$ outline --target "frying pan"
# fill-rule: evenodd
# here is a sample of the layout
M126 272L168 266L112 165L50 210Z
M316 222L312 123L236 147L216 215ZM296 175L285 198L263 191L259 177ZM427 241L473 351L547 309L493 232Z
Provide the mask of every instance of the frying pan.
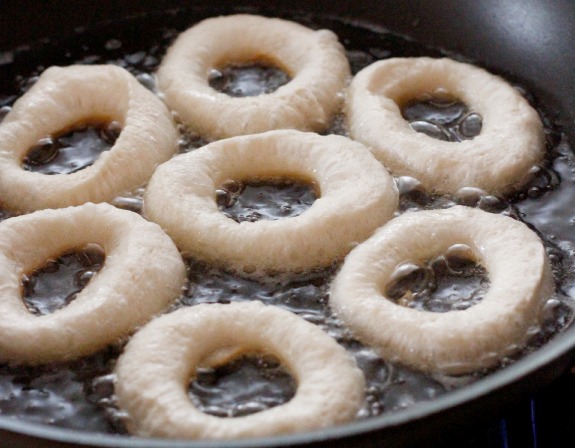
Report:
M575 140L575 4L568 0L541 1L537 0L448 0L429 2L418 0L345 1L341 0L286 1L276 0L228 2L221 0L181 2L167 0L108 2L53 0L5 0L0 7L0 53L30 43L31 47L47 45L45 38L56 39L71 35L79 28L91 29L132 15L178 7L208 7L221 13L246 12L289 16L292 12L329 16L370 24L461 56L526 87L544 111L573 144ZM402 411L326 430L269 439L226 442L187 442L137 439L93 434L41 426L0 417L0 445L6 447L125 447L136 448L201 447L288 447L303 446L326 447L373 447L428 446L453 436L456 429L462 430L497 416L514 404L555 380L567 370L575 357L575 328L570 328L540 349L506 368L494 373L471 385ZM2 77L13 76L7 68L0 66Z

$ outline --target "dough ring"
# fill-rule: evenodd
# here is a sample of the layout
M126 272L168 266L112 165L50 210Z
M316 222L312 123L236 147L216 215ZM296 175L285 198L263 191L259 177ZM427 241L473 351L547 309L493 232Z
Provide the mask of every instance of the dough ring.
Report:
M144 210L147 217L161 225L185 254L218 264L232 266L249 273L259 270L293 271L328 265L339 258L343 258L355 244L365 239L378 227L391 218L398 205L398 194L392 177L361 144L340 136L320 136L316 134L285 130L227 139L212 143L193 152L177 156L159 167L151 179L144 198ZM284 219L237 223L220 212L216 203L215 190L227 180L243 181L272 179L279 177L303 179L314 183L321 196L301 215Z
M56 208L92 202L103 202L146 183L157 165L169 159L178 149L178 137L171 115L163 103L143 86L127 71L119 67L109 65L103 66L87 66L53 67L46 70L32 88L17 101L0 126L0 199L5 207L23 212L46 208ZM39 139L95 119L119 121L122 131L111 150L102 153L92 165L75 173L47 175L22 169L22 160Z
M523 224L510 218L460 206L449 209L407 213L391 221L349 254L332 285L330 303L338 315L353 331L359 339L376 348L385 358L412 366L421 370L460 374L492 366L524 342L530 329L538 325L541 307L553 292L553 281L545 250L537 235ZM383 291L396 267L406 261L423 262L442 254L452 245L461 243L472 247L479 263L485 267L490 281L489 290L479 303L465 310L437 313L421 311L401 306L385 298Z
M202 439L231 439L253 437L262 437L329 427L353 419L362 405L364 396L364 377L351 356L329 336L318 327L287 311L257 302L199 305L182 309L160 317L148 324L133 337L120 357L116 369L116 391L119 406L128 412L131 418L128 428L139 436L150 437ZM222 418L205 414L193 406L187 394L189 383L197 367L214 364L214 355L220 365L240 354L258 353L275 355L292 375L298 384L295 396L285 404L251 415L233 418ZM219 356L223 353L232 355Z
M501 79L477 67L447 59L422 58L396 58L377 62L358 72L350 86L345 109L352 138L364 143L395 176L409 176L417 178L428 189L440 193L453 193L464 187L477 187L494 194L506 194L520 187L530 168L540 162L545 152L543 127L539 116L518 91ZM473 139L460 142L440 141L412 129L401 113L401 107L411 100L447 96L462 101L473 111L481 115L483 122L480 134Z
M157 225L148 222L135 213L117 209L110 205L88 203L81 206L54 210L45 210L8 219L0 223L0 289L2 296L0 303L0 362L27 363L31 364L67 360L92 353L131 333L135 328L166 308L170 303L179 297L186 273L184 264L174 244ZM30 313L22 301L21 277L40 267L47 260L88 244L96 244L102 247L106 255L105 264L99 272L68 306L47 315L38 316Z
M294 22L251 15L233 15L204 20L181 34L168 51L157 73L158 87L162 92L169 107L176 111L182 120L202 135L209 138L220 138L257 133L275 129L293 129L319 131L325 129L342 104L342 92L350 76L350 68L344 51L335 34L327 30L314 31ZM229 64L248 64L256 62L268 63L281 69L292 77L291 81L269 94L249 97L232 97L213 89L208 82L210 69L225 67Z

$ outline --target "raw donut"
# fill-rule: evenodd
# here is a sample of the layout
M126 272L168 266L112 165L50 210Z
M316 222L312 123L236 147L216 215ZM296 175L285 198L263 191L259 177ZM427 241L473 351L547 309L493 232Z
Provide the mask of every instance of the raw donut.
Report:
M288 128L317 131L325 129L334 114L339 108L344 97L340 94L350 76L349 65L343 49L335 34L328 30L314 31L294 22L251 15L234 15L204 20L181 34L168 51L157 73L158 86L164 95L167 105L177 112L182 120L205 137L219 138L263 132L270 130ZM256 62L268 63L285 71L293 79L272 93L253 97L232 97L213 89L208 82L210 69L225 67L229 64L245 65Z
M0 362L37 363L66 360L94 352L130 333L157 313L162 311L179 296L186 275L185 266L174 244L157 225L148 222L133 212L117 209L110 205L88 203L81 206L54 210L45 210L8 219L0 223L0 317ZM104 266L69 305L48 315L37 316L30 313L22 301L21 277L39 268L47 260L88 244L96 244L102 247L106 255Z
M361 340L377 349L383 357L427 371L440 371L452 374L465 373L491 366L524 342L531 327L537 326L541 307L553 292L553 281L545 250L539 238L525 225L511 218L460 206L449 209L407 213L391 221L350 253L332 285L330 303L339 316ZM465 244L472 248L479 263L485 267L490 281L489 290L479 303L467 309L442 313L425 312L401 306L386 298L383 291L396 267L406 261L423 262L442 254L455 243Z
M238 267L249 273L261 269L288 271L328 265L349 252L354 245L368 237L378 227L391 218L398 205L398 194L392 177L361 144L340 136L320 136L316 134L285 130L232 138L215 142L189 153L177 156L159 167L151 179L144 198L144 208L146 216L163 227L184 253L209 261ZM303 179L313 182L321 195L302 215L283 219L238 223L219 212L214 191L228 179L240 181L278 178L276 177Z
M364 396L364 377L351 356L329 336L318 327L287 311L256 302L200 305L184 308L156 319L135 334L119 359L116 369L116 391L119 407L127 411L131 418L128 429L140 436L151 437L207 439L229 439L268 436L324 428L353 419L361 406ZM193 406L187 394L190 381L198 367L225 363L238 355L252 353L271 354L276 356L298 383L296 395L287 403L255 414L233 418L222 418L205 414Z
M453 193L464 187L477 187L493 194L507 193L522 185L529 170L542 159L545 150L543 127L539 116L518 91L501 79L477 67L447 59L422 58L396 58L377 62L357 73L350 86L345 107L351 137L365 144L395 176L412 176L422 182L427 189L440 193ZM472 111L482 115L483 122L480 134L473 139L460 142L441 141L414 130L402 116L401 109L409 100L435 98L455 98L465 103Z
M127 71L119 67L109 65L103 66L87 66L53 67L46 70L32 88L19 99L0 126L0 199L5 207L23 212L46 208L55 208L82 204L86 202L101 202L111 200L117 195L146 183L157 165L169 159L178 149L178 136L171 116L165 105L153 94L145 88ZM122 125L122 131L111 150L102 153L92 165L75 173L47 175L22 169L22 160L39 139L94 119L116 121Z

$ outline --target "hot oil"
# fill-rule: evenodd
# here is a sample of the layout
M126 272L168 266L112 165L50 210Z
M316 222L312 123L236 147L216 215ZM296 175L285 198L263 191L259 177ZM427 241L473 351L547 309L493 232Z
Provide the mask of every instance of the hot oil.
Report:
M273 92L290 81L289 75L281 69L268 64L260 63L255 63L251 64L233 64L217 69L212 69L209 75L209 85L216 90L233 97L242 97L257 96Z
M103 152L110 150L115 143L121 132L121 127L119 123L112 121L108 123L83 123L70 130L55 136L47 136L39 140L28 152L22 163L24 170L46 174L70 174L81 170L93 164Z
M253 222L263 219L273 220L298 216L311 206L317 197L316 192L313 185L297 180L279 178L275 179L237 182L230 180L216 190L216 199L219 209L223 214L237 222L249 221Z
M30 312L39 315L50 314L66 306L74 300L81 291L100 270L105 262L105 253L98 247L87 247L66 253L48 261L38 270L25 276L22 281L24 302Z
M221 366L198 369L197 377L190 383L189 393L190 399L195 406L203 412L221 417L238 417L258 412L278 406L288 401L295 395L296 387L296 382L276 358L269 356L243 356Z
M324 329L352 353L367 379L367 397L358 419L403 409L474 381L489 373L484 372L458 377L423 374L383 360L371 349L358 342L330 311L328 288L338 266L297 276L275 274L264 278L249 278L188 259L188 288L173 308L206 303L257 300L289 310ZM498 198L473 188L463 189L452 198L436 197L424 190L416 179L403 177L397 180L401 196L400 212L447 207L457 203L511 216L529 223L541 233L550 255L559 292L544 307L547 319L524 352L533 351L570 323L575 292L575 212L568 204L575 191L574 163L570 146L548 121L547 126L549 159L533 170L531 182L514 198ZM148 89L155 91L153 74L166 48L179 33L198 20L230 11L199 10L182 12L173 10L159 15L139 16L124 22L109 23L93 30L81 30L69 40L47 41L15 50L11 63L0 66L0 116L4 115L15 100L33 84L44 68L53 65L111 63L127 68ZM124 414L116 409L113 391L113 368L121 349L120 344L96 354L71 363L33 367L0 365L0 414L32 422L104 433L124 434ZM293 385L283 372L271 382L261 365L269 361L258 357L224 366L222 371L204 370L192 386L192 400L214 398L218 403L208 400L202 406L219 415L259 411L262 400L275 405L288 400L293 392ZM389 57L442 56L440 51L373 28L334 19L295 14L287 18L315 28L329 28L337 33L345 47L354 73L376 60ZM301 201L300 213L315 200L309 191L296 186L296 198L286 199L285 191L275 183L256 185L266 199L258 201L260 219L273 219L281 205ZM471 112L456 103L445 107L455 117L455 139L472 138L472 131L480 125L481 117L468 118ZM410 105L416 130L436 129L424 124L438 112L419 102ZM191 151L207 142L180 124L180 152ZM143 189L117 198L115 205L140 212ZM347 131L342 116L338 114L328 132L346 135ZM470 291L479 290L484 273L471 269L469 277L478 285L468 287ZM57 302L42 304L48 312L57 312ZM459 280L446 278L443 290L447 290ZM242 394L248 381L253 389L247 396ZM0 209L0 220L10 217L11 213ZM251 72L244 76L261 79L263 74ZM266 395L271 386L271 398Z
M424 133L435 139L446 141L455 142L471 139L480 133L482 125L482 118L479 114L469 111L466 105L456 99L446 99L426 98L421 100L417 99L411 101L402 108L402 116L409 122L411 127L418 132Z
M485 268L475 262L471 248L463 244L455 244L443 254L424 263L407 262L397 266L385 288L385 297L401 305L422 311L435 312L447 312L457 310L464 310L479 303L483 298L489 287L488 277Z

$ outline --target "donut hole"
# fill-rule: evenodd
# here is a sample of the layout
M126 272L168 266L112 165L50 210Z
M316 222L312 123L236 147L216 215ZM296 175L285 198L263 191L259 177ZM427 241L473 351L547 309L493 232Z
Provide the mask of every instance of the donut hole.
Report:
M216 68L210 69L208 77L208 83L213 89L226 94L232 97L249 97L272 93L282 86L288 83L292 79L286 71L270 61L266 60L258 60L253 62L237 63L232 63Z
M102 120L77 124L54 135L44 137L38 140L34 146L30 148L22 162L22 166L25 170L49 175L58 174L70 174L81 170L93 164L102 153L111 149L120 135L122 129L120 124L116 121L106 121Z
M197 370L196 375L189 387L189 397L193 404L202 412L220 417L238 417L252 414L284 404L293 398L296 392L297 386L296 382L282 365L277 358L268 355L264 356L253 354L237 358L225 364L215 367L204 367Z
M239 223L244 221L255 222L261 220L275 220L300 215L312 205L318 196L315 186L312 182L301 179L275 178L268 179L241 181L230 180L223 183L216 191L216 199L219 209L223 214Z
M104 251L100 246L92 244L87 246L66 252L59 256L49 259L40 267L28 275L24 275L22 279L23 300L30 313L37 315L45 315L50 314L70 304L103 266L105 259Z
M449 96L426 96L406 101L401 108L401 113L404 119L409 122L411 129L423 133L432 138L445 141L456 142L473 139L481 133L482 123L482 117L477 113L469 110L468 106L457 98Z
M472 249L468 246L463 244L454 244L445 253L424 263L407 262L399 265L392 274L385 288L385 296L399 305L423 311L443 313L451 311L464 310L480 302L487 292L489 285L486 270L474 258Z

